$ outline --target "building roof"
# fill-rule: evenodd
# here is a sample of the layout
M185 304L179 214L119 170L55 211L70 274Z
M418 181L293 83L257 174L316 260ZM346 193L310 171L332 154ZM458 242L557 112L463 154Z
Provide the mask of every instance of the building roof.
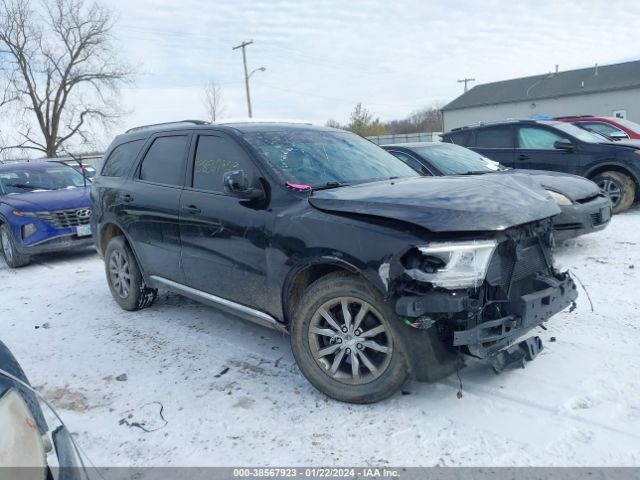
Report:
M593 93L634 88L640 87L640 60L616 64L593 67L514 79L484 84L475 86L445 106L444 111L495 104L528 101L532 100Z

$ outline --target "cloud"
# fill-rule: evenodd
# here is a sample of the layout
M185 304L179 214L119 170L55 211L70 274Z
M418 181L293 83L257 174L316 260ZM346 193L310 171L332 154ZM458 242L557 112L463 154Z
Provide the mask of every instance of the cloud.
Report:
M255 40L247 49L249 68L266 67L266 72L256 72L250 81L255 116L301 118L323 123L330 118L345 122L356 103L361 101L384 120L403 117L415 109L437 102L443 105L463 92L458 79L471 76L479 83L549 72L558 64L562 70L633 59L640 40L640 3L621 0L540 0L533 2L459 0L455 2L408 0L400 2L319 0L315 1L268 0L203 1L199 0L112 0L108 3L120 17L115 33L123 55L140 70L135 90L125 90L124 105L134 112L123 121L123 127L182 118L204 118L200 97L204 84L213 79L222 86L228 116L237 117L246 115L242 55L231 48L244 40Z

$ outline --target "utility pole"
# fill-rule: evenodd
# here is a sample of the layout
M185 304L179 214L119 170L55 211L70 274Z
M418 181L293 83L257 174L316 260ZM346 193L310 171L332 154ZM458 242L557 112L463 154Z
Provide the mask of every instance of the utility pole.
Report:
M471 82L475 81L475 78L463 78L465 79L460 79L456 81L459 83L464 83L464 92L467 92L468 90L468 83Z
M246 93L247 100L248 114L249 118L252 118L252 112L250 96L249 81L249 77L246 58L245 47L246 47L254 42L251 40L248 42L243 42L239 45L232 48L234 50L241 48L242 52L244 68L245 81Z

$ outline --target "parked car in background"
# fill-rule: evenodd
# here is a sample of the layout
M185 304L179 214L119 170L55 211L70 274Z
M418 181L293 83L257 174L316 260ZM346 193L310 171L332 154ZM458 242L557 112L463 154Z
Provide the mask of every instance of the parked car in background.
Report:
M116 137L106 153L103 169L92 185L93 225L97 250L104 256L106 278L114 300L126 311L150 306L161 287L226 310L282 332L289 332L294 357L303 374L315 387L334 399L359 403L375 402L392 395L410 378L431 382L455 372L463 365L462 353L489 360L496 371L534 358L542 347L540 337L521 337L575 301L577 290L569 274L557 271L552 264L551 218L561 212L555 202L527 176L503 175L476 177L422 177L401 161L365 139L343 130L286 123L207 124L199 121L136 128Z
M89 180L92 181L96 174L96 170L93 166L84 164L85 163L80 163L73 161L60 161L59 163L64 164L72 168L77 171L84 176Z
M628 120L615 117L611 117L605 116L601 117L587 115L583 116L576 116L558 117L554 119L570 123L583 129L601 134L613 140L626 140L624 139L640 140L640 124Z
M91 214L89 193L84 177L70 166L53 162L6 163L0 166L0 244L3 255L8 266L13 268L27 265L32 255L88 246L92 245L90 219Z
M556 171L583 176L595 182L611 199L614 213L619 213L629 208L635 201L640 183L640 150L636 146L618 142L611 142L600 136L565 122L555 121L515 120L456 128L442 135L443 141L467 147L489 158L512 168Z
M493 174L498 175L527 175L547 191L561 209L561 213L553 219L554 237L559 241L604 229L609 223L611 216L611 202L607 196L602 193L597 185L591 181L579 176L549 171L513 169L506 167L471 150L454 144L441 142L423 142L381 146L420 173L428 176Z

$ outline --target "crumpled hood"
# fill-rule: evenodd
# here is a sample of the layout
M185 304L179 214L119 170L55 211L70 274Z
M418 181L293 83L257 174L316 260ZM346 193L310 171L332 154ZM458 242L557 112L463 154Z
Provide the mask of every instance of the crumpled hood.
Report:
M47 211L69 209L87 207L90 205L89 188L79 187L75 188L49 191L31 192L18 194L6 195L1 198L1 201L21 211Z
M497 172L503 174L516 175L519 179L523 176L532 176L531 179L544 188L551 190L564 195L571 200L576 201L596 196L600 193L599 187L593 182L583 177L559 172L546 171L540 170L531 170L514 169Z
M524 176L498 175L482 175L484 176L422 177L369 183L313 192L308 200L313 207L326 211L369 215L399 220L421 226L434 232L475 231L496 231L557 215L561 210L534 181Z

